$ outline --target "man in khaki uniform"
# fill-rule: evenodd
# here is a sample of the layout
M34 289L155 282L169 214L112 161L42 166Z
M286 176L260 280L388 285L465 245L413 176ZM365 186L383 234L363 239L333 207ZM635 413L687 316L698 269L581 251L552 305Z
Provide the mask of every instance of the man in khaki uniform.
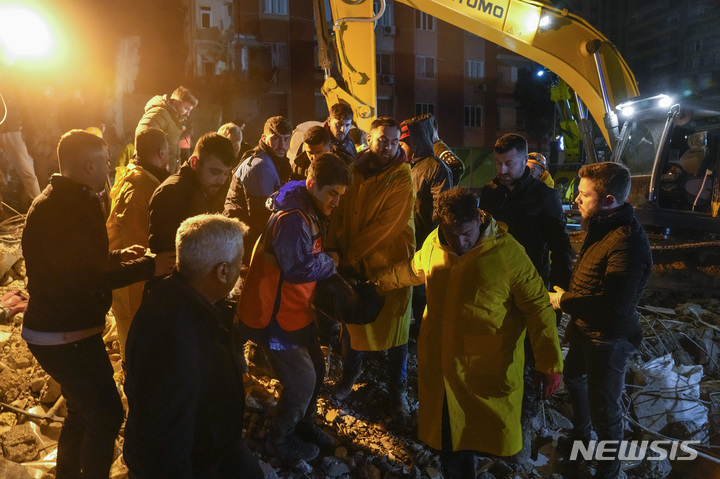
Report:
M410 168L403 150L399 148L400 126L392 118L380 117L372 123L368 137L369 149L359 154L352 166L354 181L336 210L338 215L331 220L331 229L328 237L329 245L339 250L341 268L353 269L363 277L370 277L390 266L412 256L415 247L413 213L414 191ZM409 335L411 287L404 287L388 293L385 304L376 321L367 325L346 325L343 334L343 377L335 386L334 397L340 401L348 395L361 372L363 352L388 350L389 389L391 402L396 412L404 416L409 413L406 400L407 346Z
M141 132L136 139L136 156L125 166L119 167L115 183L110 192L111 208L106 225L111 249L121 249L137 244L148 247L149 221L149 204L154 191L169 175L166 169L169 158L169 147L166 134L157 128L150 128ZM112 308L117 327L121 351L124 359L125 351L125 344L132 319L140 305L143 295L144 281L114 290Z

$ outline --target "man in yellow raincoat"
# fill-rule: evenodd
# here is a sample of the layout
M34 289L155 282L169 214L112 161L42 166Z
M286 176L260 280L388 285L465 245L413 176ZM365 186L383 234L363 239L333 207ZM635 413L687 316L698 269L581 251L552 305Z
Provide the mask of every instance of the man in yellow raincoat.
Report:
M397 262L410 258L415 248L413 215L414 191L410 168L403 150L399 147L400 128L396 121L388 117L380 117L372 123L368 137L369 148L358 155L352 166L354 180L336 210L336 216L332 218L328 240L329 249L340 250L340 271L350 268L366 278L373 276ZM395 412L405 417L409 412L406 398L407 346L409 337L411 288L407 286L391 292L386 296L385 304L376 321L367 325L345 325L343 332L343 378L335 384L334 397L340 401L350 393L354 383L360 375L363 352L388 350L388 360L390 401Z
M551 396L560 385L562 365L554 312L542 280L521 246L507 231L507 227L477 208L477 198L468 188L455 188L439 195L437 210L440 226L431 233L415 256L390 268L374 279L382 290L426 283L427 304L418 339L418 437L430 446L440 450L445 478L475 478L477 455L509 456L517 453L523 446L520 418L523 391L524 339L528 333L536 358L537 380L542 381L545 398Z
M149 211L149 202L155 190L170 174L166 169L169 158L169 146L166 133L157 128L149 128L141 132L136 139L137 154L126 166L118 167L116 181L110 192L111 208L106 224L111 249L121 249L137 244L148 247ZM144 281L113 290L112 308L117 327L121 351L124 360L126 341L131 322L140 305L143 294Z

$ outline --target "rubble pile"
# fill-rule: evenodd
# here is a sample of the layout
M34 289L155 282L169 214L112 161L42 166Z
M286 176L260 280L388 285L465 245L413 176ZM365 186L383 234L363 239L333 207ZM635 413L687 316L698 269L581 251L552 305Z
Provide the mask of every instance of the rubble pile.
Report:
M267 478L426 478L437 479L443 477L438 453L417 440L417 365L412 342L408 370L408 397L413 413L408 421L393 417L389 401L385 356L381 353L367 354L364 371L349 396L340 403L331 397L332 386L341 374L340 354L332 354L327 378L318 401L318 424L333 437L336 444L313 461L289 463L270 456L264 447L281 387L260 356L252 357L245 380L246 396L245 439L260 460ZM661 437L698 440L704 445L697 450L713 455L720 423L720 300L698 299L666 307L646 305L641 309L645 342L633 359L629 372L626 396L629 425L628 435L641 440ZM57 439L66 409L58 386L39 366L20 337L23 313L0 316L0 477L25 478L52 478ZM520 463L495 459L481 459L481 478L488 479L550 478L554 479L590 477L593 470L591 461L571 468L567 463L571 413L566 392L562 389L555 397L543 402L541 412L533 422L530 460ZM698 477L676 460L646 460L626 463L628 477L648 479ZM16 290L25 293L24 268L21 259L5 269L0 285L0 297ZM112 316L108 314L108 327L105 334L108 351L115 367L120 390L123 378ZM119 437L118 454L110 477L121 479L128 476L121 454L123 440ZM672 385L657 383L650 371L658 369L676 379ZM691 409L706 421L685 417ZM720 464L710 464L719 470Z

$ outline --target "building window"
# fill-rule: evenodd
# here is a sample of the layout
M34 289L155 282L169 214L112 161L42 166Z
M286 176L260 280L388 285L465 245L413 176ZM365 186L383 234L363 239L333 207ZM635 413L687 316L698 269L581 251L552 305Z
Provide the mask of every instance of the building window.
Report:
M376 21L376 26L384 27L387 26L394 26L393 4L391 0L386 0L385 5L385 10L383 14L377 22ZM380 11L380 2L376 0L373 3L373 12L376 14Z
M200 6L200 14L201 28L211 28L212 25L211 20L211 7L205 6Z
M420 30L431 31L435 31L435 18L432 16L418 10L416 13L416 28Z
M379 75L386 74L390 75L394 74L393 61L393 57L391 53L378 52L376 56L377 62L376 68Z
M288 15L288 0L263 0L264 6L264 13L271 14L284 15Z
M505 87L509 87L514 86L517 82L517 74L518 70L517 67L500 67L497 71L498 84Z
M466 78L473 79L480 79L484 78L484 62L475 60L467 60L466 63Z
M280 69L287 69L287 45L284 43L266 43L265 45L270 49L271 55L271 63L273 68Z
M467 104L464 108L464 126L470 128L476 128L481 126L482 112L482 108L479 106L467 106Z
M416 59L416 78L425 78L430 79L435 78L435 60L433 57L417 56Z
M417 116L429 113L434 114L434 104L428 103L416 103L415 108L415 115Z

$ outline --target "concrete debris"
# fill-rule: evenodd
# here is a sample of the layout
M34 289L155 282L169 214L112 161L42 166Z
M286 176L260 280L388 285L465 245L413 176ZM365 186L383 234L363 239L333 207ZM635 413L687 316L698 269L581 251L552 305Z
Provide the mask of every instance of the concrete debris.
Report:
M412 417L407 421L397 421L393 416L386 375L387 358L381 353L367 353L363 372L349 396L340 403L331 398L332 385L341 377L342 357L333 351L326 383L320 391L317 414L321 425L336 441L334 448L310 462L288 463L266 454L265 443L281 388L260 348L246 345L249 371L245 376L246 401L245 440L258 457L266 478L442 479L443 475L438 452L419 441L417 434L417 361L414 353L410 355L408 367L408 399L413 405ZM628 377L628 417L640 424L628 423L628 437L650 440L658 438L639 426L679 439L703 437L708 446L717 446L720 428L720 300L702 299L674 303L654 298L653 302L641 309L645 340L634 359L634 365ZM0 405L0 439L4 457L0 457L0 478L42 477L38 470L50 470L46 477L53 477L52 467L60 423L42 419L50 406L59 404L60 392L58 385L35 362L20 337L22 314L0 320L0 402L11 405L12 409ZM592 462L571 466L568 461L572 413L566 391L562 389L556 396L542 403L541 413L532 421L530 435L532 442L530 460L524 465L498 458L479 460L478 477L484 479L520 479L524 478L577 479L591 476L594 470ZM643 461L623 474L632 479L701 477L687 468L692 465L666 460ZM105 338L119 384L123 381L114 323L110 314ZM17 277L22 265L12 265L8 284L0 287L0 296L12 290L26 291L23 277ZM126 479L127 469L120 453L115 460L111 475L112 479ZM660 365L670 379L661 384L648 365ZM704 409L705 425L690 411ZM65 416L66 408L59 406L51 414ZM562 337L568 318L564 317L559 329ZM15 462L34 461L40 455L43 459L21 466Z
M17 463L11 461L4 458L0 457L0 477L7 479L33 479L36 477L30 473L28 469Z
M20 463L25 462L32 461L38 456L38 444L37 439L29 424L15 425L0 435L0 442L2 445L2 450L5 458L11 461Z

